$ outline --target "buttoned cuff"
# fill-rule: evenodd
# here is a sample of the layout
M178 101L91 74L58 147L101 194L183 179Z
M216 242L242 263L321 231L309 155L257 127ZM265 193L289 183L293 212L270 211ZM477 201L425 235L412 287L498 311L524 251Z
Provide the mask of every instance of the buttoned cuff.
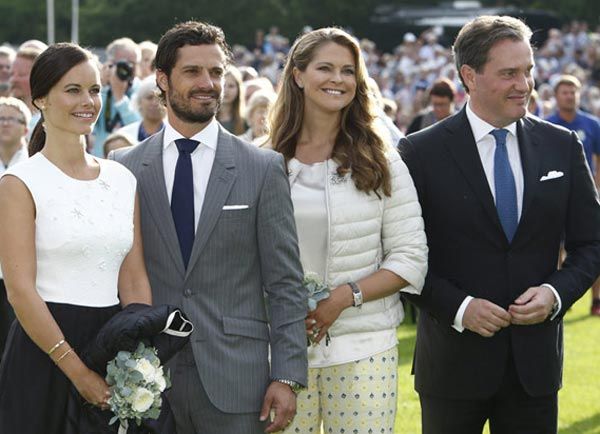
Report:
M559 294L555 288L550 284L546 283L545 283L541 285L540 286L549 288L553 293L558 306L556 310L549 319L550 321L554 320L561 310L562 306L562 302Z
M463 317L467 307L470 302L474 298L471 296L467 296L461 304L458 309L452 327L461 334L464 330L463 321Z

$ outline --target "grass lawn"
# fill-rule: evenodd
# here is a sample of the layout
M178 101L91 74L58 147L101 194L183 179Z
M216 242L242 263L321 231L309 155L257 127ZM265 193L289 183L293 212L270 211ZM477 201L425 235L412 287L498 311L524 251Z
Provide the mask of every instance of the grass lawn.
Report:
M559 393L559 434L600 434L600 318L588 315L591 298L589 291L567 314L564 319L565 341L565 360L563 378L563 388ZM398 372L399 390L398 408L395 429L396 434L421 434L420 410L418 395L414 392L413 381L410 371L415 341L416 327L412 324L404 324L398 330L400 361Z

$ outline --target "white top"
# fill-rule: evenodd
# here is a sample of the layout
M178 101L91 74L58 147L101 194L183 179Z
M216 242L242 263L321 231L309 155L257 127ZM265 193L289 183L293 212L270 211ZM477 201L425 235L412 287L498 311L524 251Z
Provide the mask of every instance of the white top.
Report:
M300 256L304 272L316 272L324 282L327 259L329 230L328 207L326 189L326 184L328 177L328 167L326 161L309 165L295 161L299 171L291 186L291 195L293 203L299 241ZM397 346L397 338L395 329L382 330L360 333L351 333L338 336L332 336L328 344L324 338L318 345L311 345L308 349L308 362L310 368L319 368L337 365L363 359Z
M219 124L214 118L204 129L189 139L195 140L201 142L191 155L193 175L194 195L195 228L197 228L213 163L215 158L219 133ZM179 154L175 141L176 139L186 138L173 128L167 120L165 123L163 146L163 163L165 183L169 201L171 201L176 165Z
M39 152L26 161L11 168L4 174L18 177L29 189L35 205L35 238L37 262L36 288L44 301L94 307L104 307L118 304L118 275L123 260L130 250L133 242L133 221L136 185L136 179L125 167L113 161L96 159L100 165L100 174L96 179L87 181L71 178Z
M28 159L28 152L26 146L22 146L13 156L6 166L0 159L0 177L4 174L7 169L19 163ZM3 275L0 266L0 279L3 279Z
M3 164L5 163L0 159L0 176L9 168L19 163L28 159L28 152L26 146L21 146L15 153L12 157L8 164Z
M294 206L294 213L296 222L298 237L302 241L299 245L301 263L305 273L315 273L319 275L322 281L325 281L325 271L328 230L328 221L325 191L325 180L327 176L327 167L324 161L310 165L300 163L300 171L291 189L291 195Z

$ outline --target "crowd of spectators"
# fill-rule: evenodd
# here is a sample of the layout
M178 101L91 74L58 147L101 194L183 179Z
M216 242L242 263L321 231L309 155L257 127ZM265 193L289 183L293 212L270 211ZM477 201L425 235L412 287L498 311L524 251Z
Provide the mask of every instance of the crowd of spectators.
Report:
M442 37L442 28L433 27L417 35L412 33L398 34L399 43L392 52L381 52L373 41L358 38L372 82L376 84L375 94L380 95L378 101L381 109L402 132L413 131L410 125L425 116L426 123L439 120L429 92L434 89L433 95L443 87L442 95L452 92L448 114L464 105L466 94L454 66L451 47L444 47L437 42ZM554 85L562 74L571 74L581 82L581 109L596 116L600 115L600 32L590 30L585 22L574 21L559 29L550 29L546 43L536 49L534 73L537 91L532 98L531 110L540 117L547 118L556 111ZM235 67L227 75L225 98L218 120L234 133L255 139L247 114L253 111L244 108L257 89L270 100L274 95L291 42L274 26L267 32L257 29L253 46L236 45L232 47ZM151 41L136 43L128 38L119 38L109 44L102 54L104 111L100 117L90 141L90 150L100 157L103 153L103 145L108 135L133 122L141 122L140 104L135 102L135 94L143 80L153 81L152 61L157 46ZM32 125L39 119L36 108L31 105L28 89L28 72L34 59L45 47L38 41L28 41L15 49L6 44L0 48L0 96L12 95L24 101L33 113ZM129 65L133 75L128 75L122 64ZM131 138L132 143L136 143L143 135ZM311 27L304 27L303 32L309 31ZM130 127L125 133L132 135Z

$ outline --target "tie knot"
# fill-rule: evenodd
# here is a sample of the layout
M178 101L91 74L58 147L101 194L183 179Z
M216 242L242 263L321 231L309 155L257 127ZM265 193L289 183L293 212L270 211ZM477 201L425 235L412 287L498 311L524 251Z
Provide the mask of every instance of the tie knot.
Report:
M180 154L183 153L191 154L196 148L199 144L201 142L199 142L195 140L188 139L182 138L184 139L179 139L175 140L175 143L177 147Z
M506 139L508 132L508 130L504 129L495 129L490 132L490 134L495 138L497 146L498 145L502 145L506 144Z

